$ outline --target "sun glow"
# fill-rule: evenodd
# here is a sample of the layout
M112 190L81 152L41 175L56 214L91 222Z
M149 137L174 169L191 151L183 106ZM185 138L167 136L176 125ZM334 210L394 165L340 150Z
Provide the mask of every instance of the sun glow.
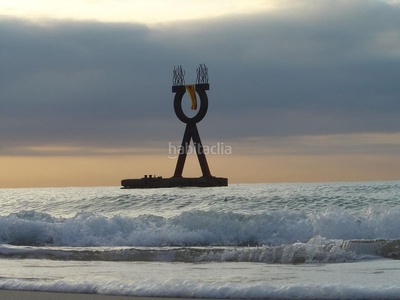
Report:
M36 1L26 0L14 0L7 3L0 3L0 15L7 16L12 16L33 19L49 19L47 18L57 19L92 20L108 22L130 22L152 24L175 21L216 17L231 14L243 14L260 12L271 9L277 6L276 1L266 1L250 0L246 1L230 0L210 1L212 0L194 1L172 0L150 0L144 1L130 0L72 0L68 1L52 0L40 0Z

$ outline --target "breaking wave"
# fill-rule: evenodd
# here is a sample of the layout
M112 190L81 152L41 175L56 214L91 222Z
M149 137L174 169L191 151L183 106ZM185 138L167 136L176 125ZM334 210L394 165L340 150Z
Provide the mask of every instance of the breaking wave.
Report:
M400 211L393 209L386 211L375 212L371 210L355 215L339 209L308 213L284 209L279 211L251 215L227 212L191 210L169 218L153 215L143 215L136 217L124 217L117 215L110 217L87 212L81 212L71 218L58 218L45 213L33 211L23 211L0 217L0 256L82 260L134 261L173 261L186 262L219 261L282 263L331 262L351 261L368 256L400 258L400 231Z

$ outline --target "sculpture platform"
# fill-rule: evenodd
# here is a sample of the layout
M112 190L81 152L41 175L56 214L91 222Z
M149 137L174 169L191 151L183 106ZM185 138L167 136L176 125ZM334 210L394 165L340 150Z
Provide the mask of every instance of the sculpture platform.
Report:
M132 189L155 188L161 188L184 187L213 187L228 186L228 179L220 177L203 177L195 178L173 177L169 178L155 177L148 177L146 176L140 179L125 179L121 180L122 189Z

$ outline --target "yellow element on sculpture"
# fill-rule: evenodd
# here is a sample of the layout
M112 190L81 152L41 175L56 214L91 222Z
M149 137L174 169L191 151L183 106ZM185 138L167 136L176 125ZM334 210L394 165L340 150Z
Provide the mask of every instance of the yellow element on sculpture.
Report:
M189 94L191 99L191 104L192 102L191 109L193 110L197 110L197 102L195 86L194 84L192 85L186 85L186 90Z

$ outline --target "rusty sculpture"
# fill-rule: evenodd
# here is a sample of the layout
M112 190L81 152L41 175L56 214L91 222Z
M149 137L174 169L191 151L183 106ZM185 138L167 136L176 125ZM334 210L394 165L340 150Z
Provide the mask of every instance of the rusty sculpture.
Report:
M227 178L217 177L212 176L209 168L200 137L196 124L202 120L206 114L208 109L208 98L206 92L209 88L208 77L208 70L205 64L201 64L197 69L197 75L196 84L192 85L185 85L185 72L181 66L174 67L173 74L173 83L172 90L175 94L174 101L174 110L179 120L186 124L179 155L173 177L169 178L165 178L147 175L140 179L125 179L121 181L122 188L150 188L173 187L185 187L189 186L198 187L204 187L227 186L228 182ZM194 148L196 152L202 173L202 177L196 178L186 178L182 177L185 162L191 140L193 140ZM196 115L192 117L188 117L182 110L182 101L184 94L188 91L192 100L192 109L197 109L197 101L196 92L200 98L200 108Z
M211 175L203 148L202 144L196 124L202 120L206 114L208 109L208 98L205 91L209 89L209 84L203 80L201 82L195 85L195 91L200 97L200 108L198 112L194 117L190 118L186 116L182 109L182 100L187 88L183 85L174 85L171 91L175 92L174 107L175 112L179 120L186 124L185 130L175 171L174 177L182 177L182 173L184 166L191 138L193 140L194 148L197 154L203 177L211 177ZM199 77L199 66L197 73L198 75L197 82L200 82L200 78L204 79L204 77ZM183 82L181 81L173 80L176 82Z

